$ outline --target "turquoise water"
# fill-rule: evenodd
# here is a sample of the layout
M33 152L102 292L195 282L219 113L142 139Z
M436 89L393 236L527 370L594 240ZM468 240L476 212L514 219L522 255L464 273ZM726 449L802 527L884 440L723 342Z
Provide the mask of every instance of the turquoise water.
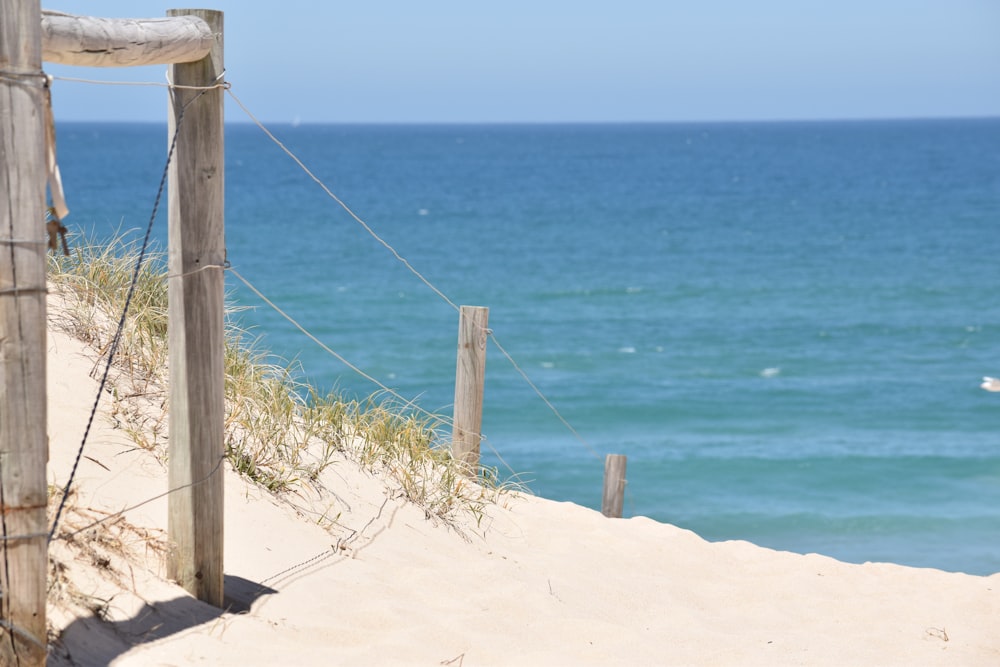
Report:
M608 125L277 126L274 130L358 215L455 303L488 306L495 337L580 435L569 432L493 346L488 351L484 430L491 446L542 496L599 506L604 453L628 454L627 514L643 514L693 530L710 540L741 539L780 549L822 553L850 561L880 560L982 574L1000 571L1000 397L977 388L983 374L1000 375L1000 120L827 123ZM334 203L254 126L227 127L227 247L232 265L339 354L428 410L451 412L458 315ZM72 214L66 223L100 232L145 226L165 156L166 128L150 125L65 124L59 128L60 161ZM253 308L242 316L277 354L298 360L307 376L322 387L364 396L377 389L317 348L230 278L233 302ZM157 222L157 238L166 239L165 212Z

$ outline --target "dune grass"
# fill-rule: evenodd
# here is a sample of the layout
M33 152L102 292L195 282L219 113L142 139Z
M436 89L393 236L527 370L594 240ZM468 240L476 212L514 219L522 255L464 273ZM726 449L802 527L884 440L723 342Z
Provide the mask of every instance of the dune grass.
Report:
M407 499L422 507L428 516L447 518L455 511L467 510L481 520L483 508L512 484L500 482L495 469L464 470L440 438L445 419L421 413L377 393L362 400L347 400L337 393L323 394L298 379L295 365L280 365L235 319L231 308L227 314L225 362L225 445L229 463L237 471L272 492L279 493L318 481L324 469L338 461L353 460L368 469L387 473ZM165 254L154 249L146 254L118 349L111 378L112 414L137 444L165 459L167 419L167 287ZM140 237L122 232L102 242L81 235L71 239L71 257L50 256L49 272L50 288L65 298L66 307L53 315L51 323L94 347L100 357L95 367L103 367L114 336L140 249Z

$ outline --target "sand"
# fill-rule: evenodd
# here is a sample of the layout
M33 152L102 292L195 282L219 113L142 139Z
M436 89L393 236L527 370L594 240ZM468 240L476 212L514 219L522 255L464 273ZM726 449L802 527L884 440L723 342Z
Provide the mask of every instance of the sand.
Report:
M275 497L226 470L225 557L227 612L202 604L164 578L166 499L159 498L51 546L52 558L59 564L56 594L50 595L49 621L60 636L51 650L50 665L180 666L185 665L753 665L1000 665L1000 575L983 577L887 564L845 564L823 556L778 552L743 542L708 543L692 532L644 518L608 519L589 509L512 492L481 514L458 513L450 526L402 499L391 482L344 459L326 470L322 485ZM165 464L131 442L106 395L81 462L66 526L79 527L167 491ZM50 483L63 484L73 463L98 383L90 376L95 356L78 341L52 330L48 339Z

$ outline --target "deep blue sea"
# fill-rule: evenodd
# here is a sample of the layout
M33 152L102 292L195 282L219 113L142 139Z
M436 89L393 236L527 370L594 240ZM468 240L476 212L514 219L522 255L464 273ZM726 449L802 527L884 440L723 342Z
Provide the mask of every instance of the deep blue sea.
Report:
M628 455L626 515L645 515L695 531L709 540L740 539L783 550L821 553L852 562L886 561L982 574L1000 571L1000 396L978 389L982 375L1000 375L1000 119L966 120L723 124L274 126L272 130L364 221L455 303L490 307L490 326L499 342L579 435L569 431L493 345L488 350L485 408L486 463L519 472L536 495L599 507L605 453ZM235 124L226 127L227 256L237 270L340 355L427 410L449 415L453 401L458 314L337 205L255 126ZM71 213L66 223L100 235L146 225L166 155L165 125L62 124L58 129L59 158ZM230 299L270 350L301 365L303 374L321 387L363 397L379 390L307 340L230 276ZM154 234L166 244L165 203Z

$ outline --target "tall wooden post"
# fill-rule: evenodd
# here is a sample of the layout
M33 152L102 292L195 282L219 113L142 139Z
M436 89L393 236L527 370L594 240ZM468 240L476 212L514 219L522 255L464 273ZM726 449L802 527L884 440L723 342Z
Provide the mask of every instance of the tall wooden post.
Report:
M602 504L602 513L606 516L612 518L621 518L623 514L624 492L626 481L626 471L627 457L623 455L610 454L606 456Z
M0 236L0 532L0 665L43 667L46 657L47 491L46 378L46 248L44 236L45 182L43 80L41 68L40 6L39 0L3 0L0 4Z
M168 575L201 600L218 607L223 606L224 372L224 198L223 89L204 91L173 88L167 138L179 127L175 152L169 171L169 215L168 288L170 405L169 488L173 490L168 503L168 533L175 547L169 562ZM168 16L195 15L206 21L216 39L210 54L197 62L170 65L170 79L175 85L206 87L219 83L223 68L223 13L211 10L177 9L168 11Z
M479 465L484 390L488 317L488 307L461 306L460 313L458 352L457 356L452 453L454 458L467 464L470 475L477 475Z

